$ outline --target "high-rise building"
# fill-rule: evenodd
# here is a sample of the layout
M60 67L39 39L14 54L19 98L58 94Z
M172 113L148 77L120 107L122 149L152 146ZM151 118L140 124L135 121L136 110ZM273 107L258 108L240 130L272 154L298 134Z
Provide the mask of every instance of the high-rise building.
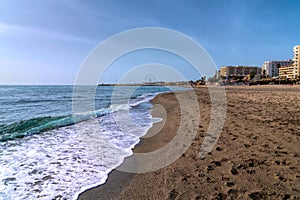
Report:
M294 56L293 61L293 65L292 65L294 68L294 78L299 78L300 76L300 59L299 55L300 49L300 45L298 45L294 47L293 50Z
M244 77L251 74L251 72L254 72L254 74L261 74L261 68L256 66L224 66L220 68L220 76L223 78L229 78L240 77Z
M263 65L262 66L262 74L266 76L271 78L274 77L278 77L279 75L279 68L282 66L288 66L293 64L293 61L291 60L279 60L275 61L265 61Z
M295 79L296 78L295 73L295 69L293 65L289 65L287 66L281 66L279 69L279 76L280 78L284 78Z

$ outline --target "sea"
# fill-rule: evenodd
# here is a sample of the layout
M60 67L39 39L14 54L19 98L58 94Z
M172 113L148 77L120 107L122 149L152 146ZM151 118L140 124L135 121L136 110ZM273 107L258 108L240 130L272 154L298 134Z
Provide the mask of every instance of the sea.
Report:
M1 86L0 87L0 200L37 199L77 199L79 194L88 189L105 183L110 172L121 164L126 157L132 155L132 149L158 119L152 118L151 113L152 104L150 100L160 93L187 89L180 87L148 86L102 86L95 87L83 86L74 94L74 86ZM74 112L74 102L80 106L80 112ZM92 96L93 102L93 109L91 109L90 100Z

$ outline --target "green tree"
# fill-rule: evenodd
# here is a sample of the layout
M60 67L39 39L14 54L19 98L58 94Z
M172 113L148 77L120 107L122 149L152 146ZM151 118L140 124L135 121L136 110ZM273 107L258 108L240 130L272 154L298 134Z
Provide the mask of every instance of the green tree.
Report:
M266 71L267 70L263 69L263 78L266 78Z
M253 71L251 71L250 74L250 80L251 80L255 77L256 73Z
M281 66L280 63L277 63L276 68L277 66L278 72L279 84L280 86L280 81L279 70Z

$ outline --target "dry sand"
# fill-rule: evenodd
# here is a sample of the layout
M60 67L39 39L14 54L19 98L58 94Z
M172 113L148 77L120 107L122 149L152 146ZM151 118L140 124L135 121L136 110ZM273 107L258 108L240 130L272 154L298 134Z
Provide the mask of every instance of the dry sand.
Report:
M79 199L127 199L240 199L300 199L300 91L300 86L259 86L243 87L226 87L227 105L226 120L220 137L213 149L204 159L199 159L199 150L204 139L210 122L211 101L207 87L199 88L194 91L181 91L187 99L193 92L197 93L200 109L200 119L196 136L186 152L178 159L170 165L154 172L138 174L127 173L114 170L110 175L106 184L92 189L82 194ZM166 93L157 96L152 102L161 105L165 108L166 113L154 108L153 115L165 119L161 122L155 124L148 134L152 134L162 127L159 133L152 137L142 139L133 152L149 152L163 147L171 141L177 133L182 116L189 114L181 110L175 95L171 93Z

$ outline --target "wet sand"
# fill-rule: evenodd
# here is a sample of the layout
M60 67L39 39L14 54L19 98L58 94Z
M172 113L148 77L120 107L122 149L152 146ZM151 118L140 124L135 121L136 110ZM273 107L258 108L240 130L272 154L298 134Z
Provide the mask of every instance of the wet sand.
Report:
M184 91L178 92L185 97L188 105L190 95L196 94L200 111L200 120L196 121L190 117L191 108L188 112L183 110L177 98L178 94L167 93L159 95L152 101L155 105L153 111L153 115L165 119L155 125L149 130L148 135L156 135L141 140L134 150L135 153L152 152L163 147L172 141L180 129L182 119L197 123L196 135L186 152L182 154L180 158L171 164L157 171L137 174L122 172L115 169L110 175L106 184L92 189L83 193L79 199L184 199L300 199L300 86L239 86L239 87L226 87L227 106L225 122L220 137L211 152L201 160L199 156L199 150L207 133L211 117L211 100L207 88L198 88L193 91ZM184 131L188 134L194 130L190 127L185 127Z

